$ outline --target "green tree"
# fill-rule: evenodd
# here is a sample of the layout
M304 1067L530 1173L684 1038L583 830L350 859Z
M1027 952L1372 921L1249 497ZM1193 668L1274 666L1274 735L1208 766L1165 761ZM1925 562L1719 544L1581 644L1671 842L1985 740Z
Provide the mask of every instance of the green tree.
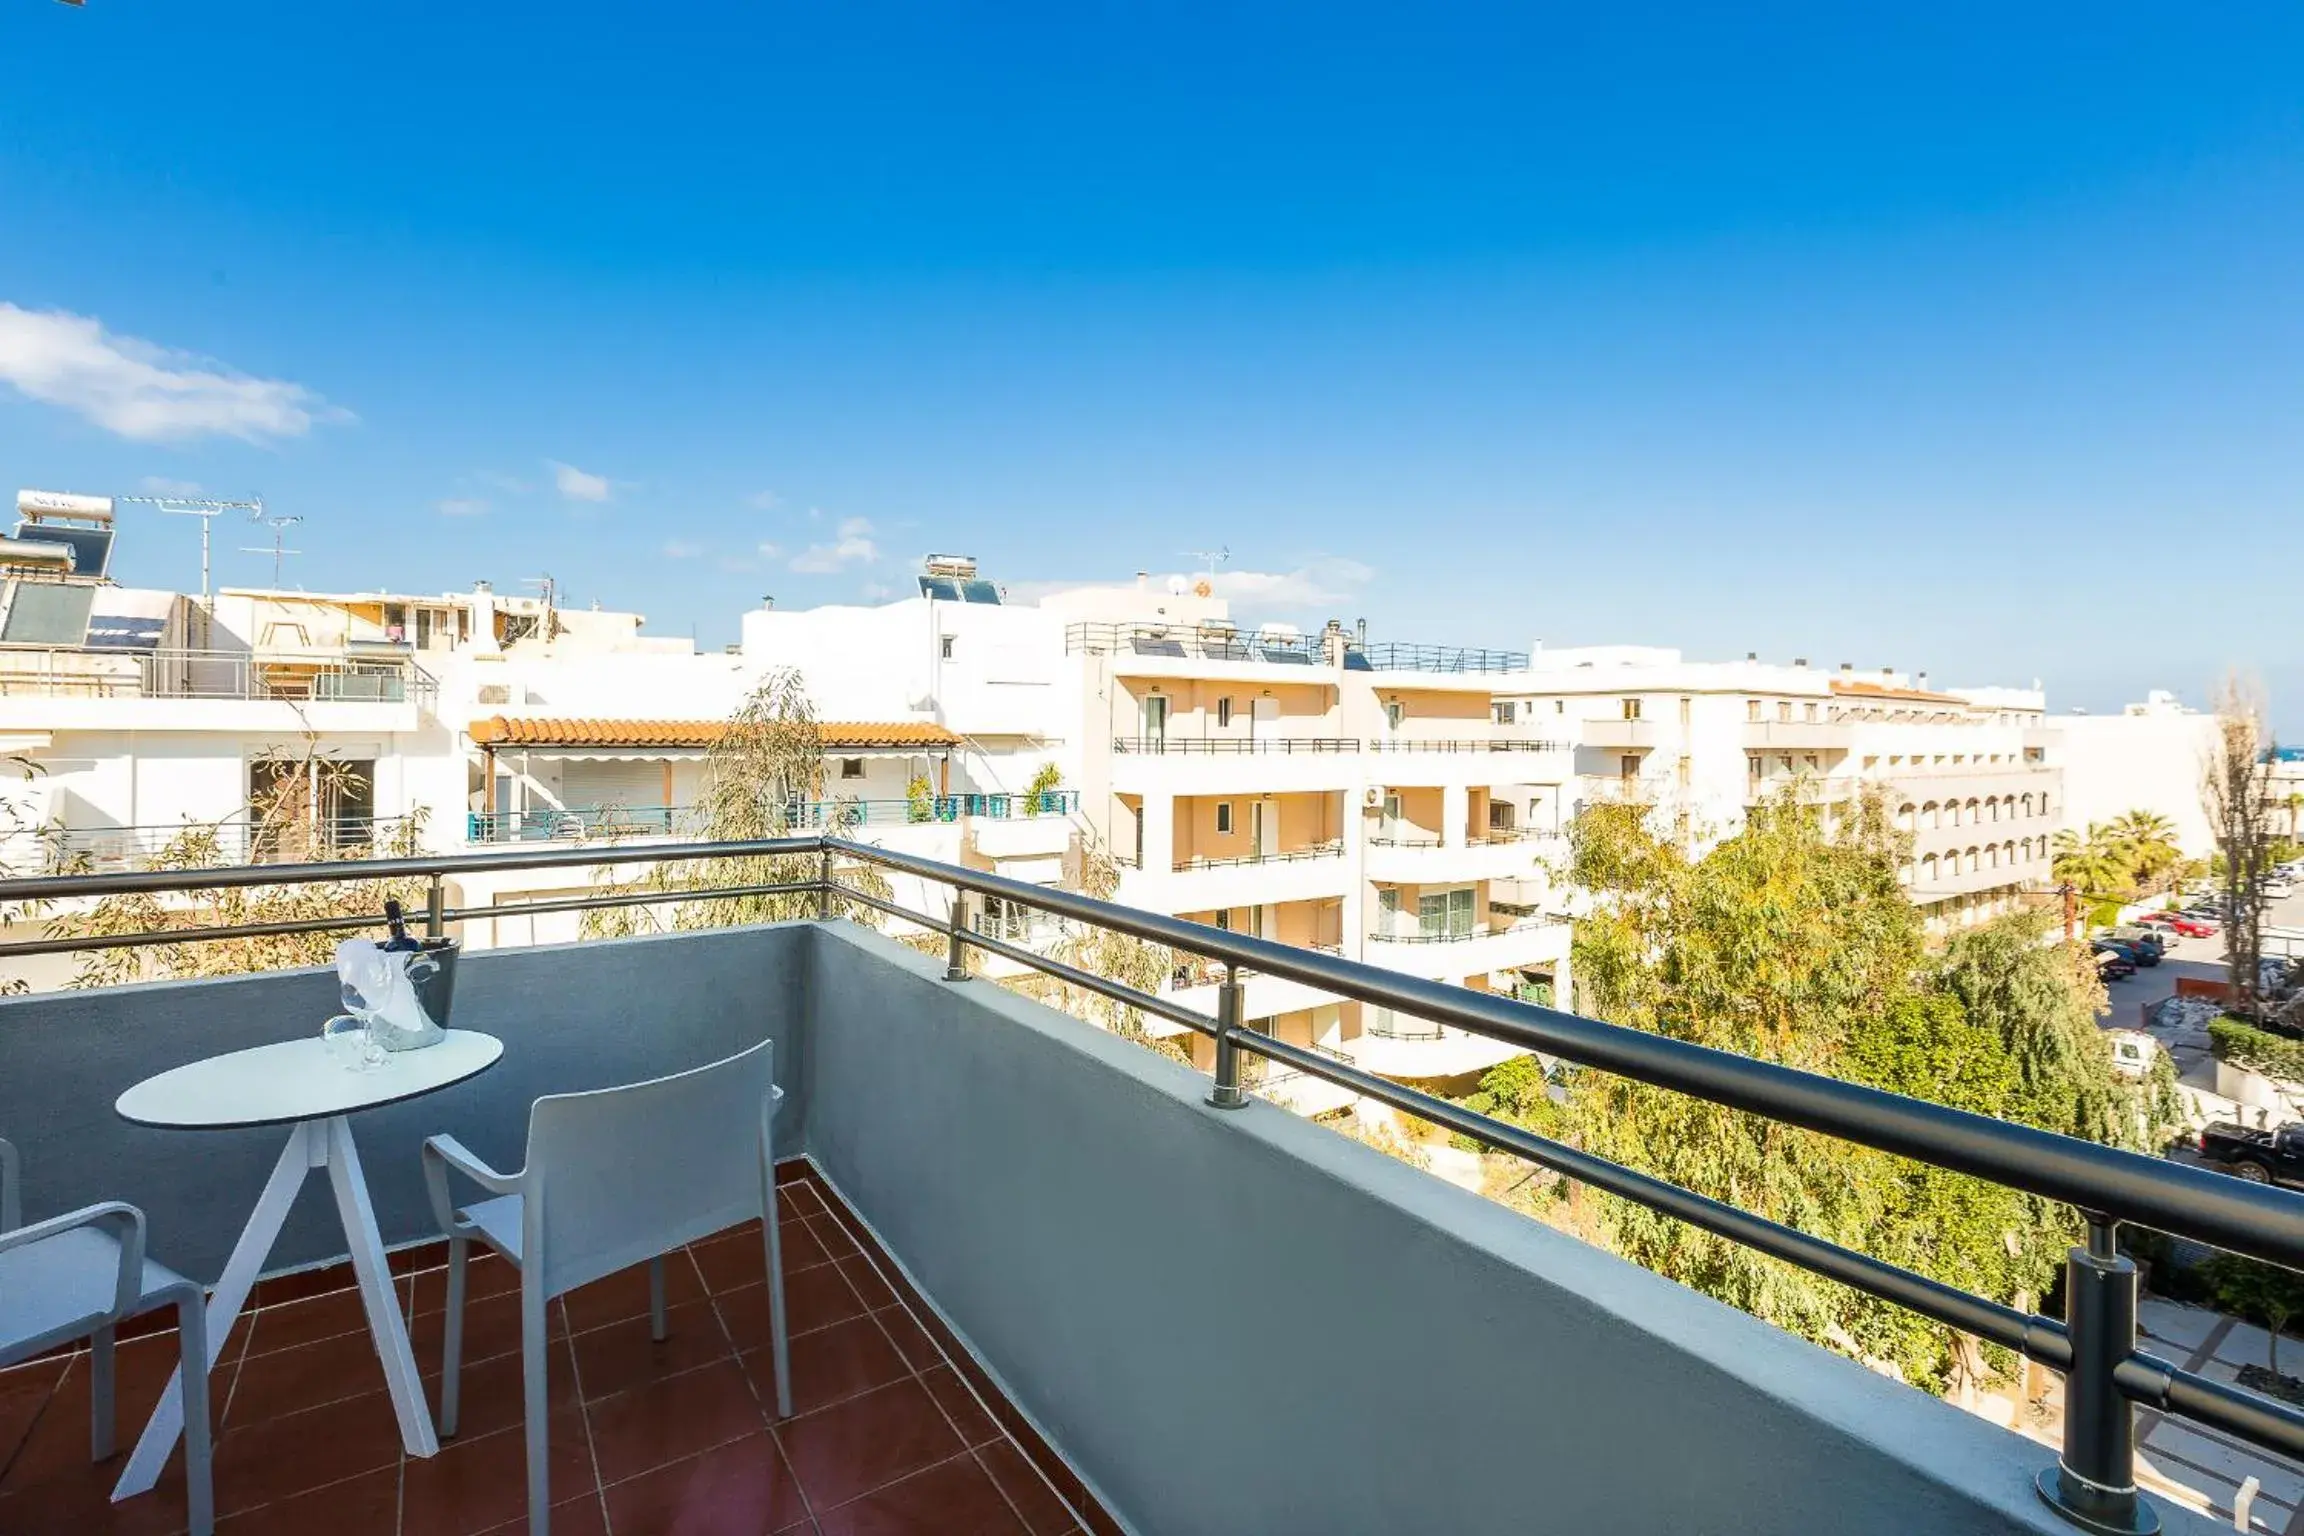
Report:
M2067 829L2056 833L2052 841L2052 875L2059 882L2073 887L2084 897L2126 894L2130 886L2131 865L2104 824L2090 824L2084 834Z
M793 836L793 808L820 797L825 780L822 740L810 697L797 670L782 668L770 671L733 713L705 758L700 795L682 830L704 841L755 841ZM668 858L629 880L620 880L621 866L605 866L596 874L603 893L662 899L589 911L583 924L587 935L612 937L813 918L819 914L818 896L813 890L706 899L703 893L725 888L815 882L820 871L819 855L811 852L724 858ZM876 866L851 860L835 868L837 883L887 900L891 887ZM878 927L878 909L844 895L831 904L830 913ZM833 830L846 837L854 834L835 812Z
M2039 917L1971 930L1938 960L1930 959L1917 912L1896 882L1905 851L1876 794L1863 796L1833 821L1789 792L1753 809L1742 831L1694 859L1646 826L1635 808L1595 806L1572 829L1573 879L1594 897L1574 936L1574 963L1590 1010L1611 1021L1971 1110L2123 1141L2141 1135L2092 1022L2094 998L2067 953L2040 945ZM1562 1113L1563 1134L1595 1154L2003 1302L2044 1289L2071 1231L2072 1217L2008 1190L1605 1074L1577 1071ZM1599 1196L1602 1234L1625 1256L1802 1335L1899 1366L1909 1379L1966 1387L1982 1374L1985 1356L1975 1341L1622 1200ZM1496 1103L1526 1102L1525 1083L1483 1084Z
M2263 1321L2268 1333L2268 1367L2275 1377L2280 1374L2277 1359L2277 1342L2289 1320L2304 1313L2304 1277L2290 1271L2232 1254L2218 1253L2201 1265L2201 1279L2206 1282L2216 1305L2222 1310Z
M2114 818L2106 830L2113 846L2127 864L2130 885L2152 889L2183 864L2183 855L2176 841L2173 823L2165 816L2139 807Z

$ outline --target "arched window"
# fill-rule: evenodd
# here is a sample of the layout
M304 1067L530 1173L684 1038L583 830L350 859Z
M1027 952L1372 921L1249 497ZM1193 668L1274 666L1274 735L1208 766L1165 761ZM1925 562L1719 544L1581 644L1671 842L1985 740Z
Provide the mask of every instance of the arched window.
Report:
M1921 862L1922 879L1931 886L1938 879L1939 860L1937 854L1931 853L1924 856Z
M1897 822L1899 829L1908 832L1916 830L1917 822L1917 809L1912 803L1908 802L1901 805L1897 813Z
M1996 822L2001 818L2001 803L1997 796L1987 797L1986 806L1989 819Z
M1941 825L1941 808L1938 802L1931 801L1925 803L1921 809L1921 815L1924 819L1927 826L1933 828Z
M1980 819L1980 804L1976 798L1972 797L1966 803L1966 822L1972 825L1977 823Z

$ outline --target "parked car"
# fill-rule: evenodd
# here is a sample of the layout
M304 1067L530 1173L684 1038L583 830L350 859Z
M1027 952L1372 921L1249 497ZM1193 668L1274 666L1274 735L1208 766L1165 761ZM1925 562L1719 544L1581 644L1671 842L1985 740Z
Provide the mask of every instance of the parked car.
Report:
M2115 1074L2128 1079L2141 1080L2148 1076L2161 1048L2151 1036L2140 1030L2120 1029L2107 1032L2112 1052L2112 1066Z
M2124 980L2134 976L2136 969L2135 965L2116 951L2099 946L2095 957L2100 978L2107 982Z
M2196 1141L2200 1157L2236 1177L2255 1183L2304 1184L2304 1124L2289 1123L2272 1130L2253 1130L2233 1122L2217 1122L2202 1128Z
M2189 916L2183 913L2162 911L2145 914L2138 920L2141 925L2164 928L2182 937L2195 938L2214 937L2219 930L2216 923L2206 918Z
M2097 939L2091 947L2100 954L2109 953L2117 955L2133 968L2155 966L2160 963L2160 955L2155 952L2148 952L2139 946L2115 939Z
M2261 888L2266 899L2283 899L2293 895L2297 887L2288 879L2275 877L2264 882Z
M2129 923L2112 929L2109 936L2115 941L2127 944L2151 958L2146 963L2156 963L2165 956L2168 940L2168 936L2153 928Z

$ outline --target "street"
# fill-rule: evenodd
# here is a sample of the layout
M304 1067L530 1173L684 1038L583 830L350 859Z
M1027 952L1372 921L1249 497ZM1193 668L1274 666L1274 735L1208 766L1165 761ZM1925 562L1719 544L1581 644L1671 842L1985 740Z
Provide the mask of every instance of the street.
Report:
M2205 1025L2170 1030L2146 1024L2147 1010L2174 993L2179 977L2221 981L2226 977L2224 940L2220 932L2215 938L2184 938L2171 936L2167 955L2160 965L2139 970L2132 979L2107 984L2108 1008L2099 1021L2106 1027L2143 1028L2172 1056L2188 1101L2204 1119L2230 1118L2235 1107L2216 1093L2215 1072ZM2304 892L2272 903L2267 920L2267 927L2304 928Z

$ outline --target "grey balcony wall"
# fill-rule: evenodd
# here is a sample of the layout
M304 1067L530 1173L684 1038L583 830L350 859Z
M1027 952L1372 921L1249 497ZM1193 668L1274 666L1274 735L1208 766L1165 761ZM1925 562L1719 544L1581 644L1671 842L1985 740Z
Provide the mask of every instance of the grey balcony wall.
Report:
M490 1072L440 1093L355 1116L352 1124L384 1237L392 1245L438 1235L422 1191L418 1150L425 1135L446 1130L504 1169L521 1165L529 1105L540 1095L608 1086L702 1065L771 1034L778 1039L778 1077L797 1083L804 1074L807 930L778 925L546 948L471 953L460 961L453 1024L502 1037L506 1055ZM152 1252L191 1276L213 1281L278 1156L286 1130L167 1131L126 1124L111 1109L120 1091L155 1072L221 1052L317 1032L322 1020L341 1009L333 970L310 970L0 999L0 1134L24 1151L26 1216L36 1218L103 1199L126 1199L147 1211ZM277 1270L343 1256L345 1247L323 1179L308 1182L268 1267ZM778 1131L797 1148L807 1112L803 1096L789 1094Z
M808 1150L999 1381L1116 1512L1143 1533L1286 1532L2068 1532L2030 1485L2051 1452L1266 1104L1227 1114L1204 1106L1205 1078L984 982L945 984L935 961L845 925L814 931ZM2170 1510L2171 1533L2206 1533L2207 1522Z

